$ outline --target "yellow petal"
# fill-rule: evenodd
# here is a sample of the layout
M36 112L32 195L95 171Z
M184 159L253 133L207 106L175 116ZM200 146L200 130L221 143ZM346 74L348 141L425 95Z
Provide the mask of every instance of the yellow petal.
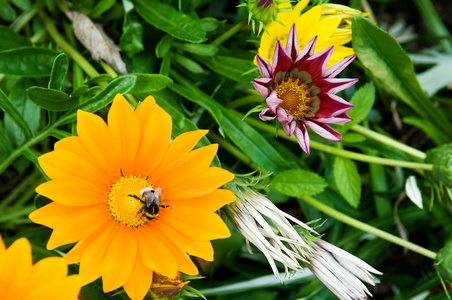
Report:
M142 259L145 266L150 269L163 275L173 278L177 277L177 263L170 250L165 243L162 242L162 241L156 233L157 226L152 225L148 227L140 227L138 231L138 246L139 254Z
M215 213L199 208L184 206L175 206L169 210L165 216L165 220L175 229L184 235L195 239L204 240L209 240L229 237L231 235L228 228L221 218Z
M169 206L189 206L197 208L201 208L213 212L219 209L225 205L231 203L235 201L236 197L234 193L228 190L218 189L202 196L193 198L185 199L168 199Z
M185 251L183 250L166 236L162 234L159 234L159 238L168 246L175 258L177 263L177 267L179 271L189 275L197 275L200 273L199 272L196 266Z
M161 174L164 174L168 168L172 165L179 159L187 154L191 150L195 147L198 142L203 136L207 134L208 130L199 130L195 131L186 132L181 134L172 141L169 147L165 157L163 161L155 171L155 174L152 174L151 178L157 178L161 177Z
M31 247L27 239L23 238L15 241L3 254L0 258L0 294L3 299L20 299L25 292L24 287L27 283L27 281L31 275L32 269Z
M153 271L145 266L142 261L141 256L137 255L134 267L128 282L124 285L124 289L129 297L133 300L142 300L146 295L149 290L152 283L153 277Z
M170 223L166 222L166 218L161 217L158 221L158 225L152 230L160 236L164 235L165 236L172 241L179 247L189 254L202 258L208 261L213 261L213 249L210 241L201 240L192 238L187 236L176 230L172 227Z
M36 188L36 192L58 203L69 206L88 206L107 202L107 192L103 190L91 182L80 178L73 177L71 178L60 178L49 181L42 184Z
M104 292L108 292L120 287L129 281L137 255L137 241L135 236L132 232L133 229L122 226L117 226L116 232L109 247L103 262L102 274L103 288Z
M195 177L177 186L166 189L163 189L163 197L170 199L184 199L202 196L220 187L224 184L230 181L234 178L233 174L223 169L215 167L210 167L205 173L200 176Z
M104 189L107 189L113 182L114 178L102 171L98 166L93 164L88 160L70 151L64 150L57 150L45 154L39 157L38 160L41 167L48 176L53 179L75 177L87 180L95 184Z
M139 121L140 125L140 128L145 128L151 114L158 107L153 96L149 96L141 103L140 103L134 112ZM141 132L141 135L143 135L143 132Z
M55 280L43 282L39 287L29 292L23 300L47 300L51 299L66 300L72 300L77 299L81 288L81 278L77 275L71 276Z
M172 124L171 118L164 110L157 106L154 110L151 111L147 117L147 121L141 131L143 133L140 137L140 145L136 160L134 173L139 174L145 177L152 173L162 161L166 154L171 136ZM142 103L139 108L143 105Z
M31 213L29 217L34 222L40 224L45 225L54 229L47 245L47 249L53 249L60 246L76 242L88 236L96 230L104 225L110 218L107 214L106 204L86 207L74 207L64 206L57 203L53 202Z
M68 269L64 258L60 257L48 257L36 263L33 267L32 273L30 278L28 279L27 290L32 291L38 289L42 285L48 282L61 279L66 277Z
M82 279L82 285L85 285L99 278L102 274L102 268L106 253L110 245L115 232L116 228L115 224L111 223L103 229L86 249L83 254L80 261L80 269L79 273Z
M165 173L161 173L161 177L157 178L156 175L152 177L156 185L164 189L178 185L206 172L217 152L218 148L218 144L213 144L192 151L182 158L176 161L172 166L165 170Z
M321 6L315 6L308 11L301 15L296 22L297 36L302 45L306 45L310 40L316 36L316 30L318 29L316 26L320 19L321 11ZM318 52L317 47L315 52Z
M77 136L72 136L64 138L63 139L55 143L54 148L55 151L61 151L59 150L68 151L74 153L78 155L84 159L88 161L93 165L95 166L96 164L92 157L90 156L89 152L87 152L80 140L81 139Z
M139 122L135 114L125 99L121 94L117 94L115 98L108 114L108 126L115 159L119 164L120 169L125 176L130 176L132 173L135 160L138 150L140 139L140 131Z
M110 177L110 179L115 180L121 176L118 161L116 161L111 142L110 135L108 128L104 121L99 116L79 110L77 113L77 131L80 138L81 142L86 150L101 169L103 169Z

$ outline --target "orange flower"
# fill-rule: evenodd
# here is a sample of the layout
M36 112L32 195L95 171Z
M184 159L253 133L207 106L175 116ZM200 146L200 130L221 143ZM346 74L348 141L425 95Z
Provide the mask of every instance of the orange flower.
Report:
M219 146L211 145L190 151L208 131L200 130L183 133L171 142L172 118L149 97L133 111L121 94L115 97L108 116L108 126L99 116L78 110L77 136L66 138L55 144L55 151L45 154L39 158L40 166L52 180L41 185L36 189L38 193L54 201L30 214L30 220L54 229L46 247L50 250L65 244L78 243L65 255L69 264L80 262L80 273L84 285L102 276L104 292L108 292L123 286L131 299L143 299L151 285L154 271L170 278L177 278L178 271L192 275L198 274L197 268L187 254L196 256L209 261L213 261L213 249L210 240L229 237L230 231L215 211L236 199L232 192L218 188L233 178L233 174L218 167L209 167Z
M67 265L65 259L61 257L52 257L46 258L32 265L32 254L30 244L27 239L23 238L15 241L7 250L0 236L0 291L1 299L30 300L42 299L53 300L72 300L76 299L80 291L81 285L81 278L77 275L67 276Z

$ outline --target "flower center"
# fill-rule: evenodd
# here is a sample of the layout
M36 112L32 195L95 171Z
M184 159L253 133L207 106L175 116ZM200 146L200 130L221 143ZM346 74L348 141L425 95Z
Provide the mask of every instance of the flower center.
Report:
M309 91L309 87L298 79L294 78L286 77L285 79L277 84L275 88L277 92L277 97L284 101L277 107L282 107L286 111L287 115L293 115L294 119L299 119L303 118L308 111L310 111L311 103L311 95Z
M140 193L143 188L147 187L151 187L147 180L143 179L139 176L130 176L128 177L122 177L113 184L108 195L107 205L113 219L117 222L127 226L136 227L144 225L149 221L144 212L145 204L138 199L144 200Z

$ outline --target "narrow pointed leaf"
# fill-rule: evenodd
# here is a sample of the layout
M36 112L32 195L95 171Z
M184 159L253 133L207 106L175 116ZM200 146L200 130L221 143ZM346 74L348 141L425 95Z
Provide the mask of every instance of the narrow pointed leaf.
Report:
M8 115L20 129L26 139L31 137L31 132L30 128L25 120L15 106L3 92L0 88L0 109L2 109L6 115Z
M198 21L187 15L177 10L171 6L154 0L153 1L145 0L135 0L134 2L136 10L145 21L159 29L164 31L176 38L194 43L200 43L206 40L206 33Z

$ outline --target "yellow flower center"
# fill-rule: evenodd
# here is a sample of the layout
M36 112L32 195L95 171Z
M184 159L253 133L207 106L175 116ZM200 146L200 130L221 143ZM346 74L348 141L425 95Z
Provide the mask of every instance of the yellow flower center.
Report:
M140 193L143 188L147 187L151 187L147 180L143 179L139 176L130 176L128 177L122 177L113 184L108 195L107 205L113 219L117 222L127 226L136 227L144 225L149 221L146 217L143 210L146 205L136 198L138 198L143 200Z
M311 95L309 91L309 87L298 79L294 78L286 77L283 81L279 82L275 87L277 93L277 97L284 101L277 107L282 107L286 111L287 115L293 115L294 119L299 119L303 118L308 111L310 111L311 103Z

